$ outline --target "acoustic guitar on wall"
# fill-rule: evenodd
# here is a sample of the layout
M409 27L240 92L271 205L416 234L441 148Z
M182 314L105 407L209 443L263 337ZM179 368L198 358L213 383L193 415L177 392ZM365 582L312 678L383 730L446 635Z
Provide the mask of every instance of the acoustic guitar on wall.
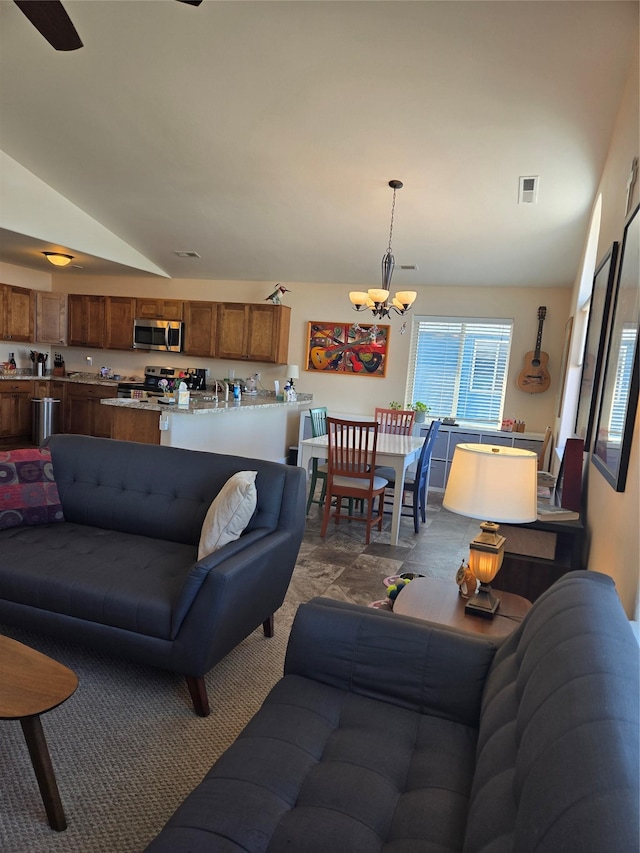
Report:
M538 329L535 350L527 352L524 358L524 365L517 379L517 386L522 391L530 393L540 393L548 390L550 383L550 375L547 368L548 360L548 354L541 350L543 325L546 315L546 306L540 306L538 310Z

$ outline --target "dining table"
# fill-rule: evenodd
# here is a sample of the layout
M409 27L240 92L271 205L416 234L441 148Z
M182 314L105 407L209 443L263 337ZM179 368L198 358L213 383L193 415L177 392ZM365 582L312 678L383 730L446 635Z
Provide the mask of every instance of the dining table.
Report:
M399 435L378 432L375 459L375 464L392 467L395 473L395 481L391 522L390 545L394 546L398 545L403 492L406 472L407 468L413 463L417 461L425 439L421 436ZM299 446L300 451L298 464L308 473L311 458L326 459L328 456L328 434L319 436L302 440Z

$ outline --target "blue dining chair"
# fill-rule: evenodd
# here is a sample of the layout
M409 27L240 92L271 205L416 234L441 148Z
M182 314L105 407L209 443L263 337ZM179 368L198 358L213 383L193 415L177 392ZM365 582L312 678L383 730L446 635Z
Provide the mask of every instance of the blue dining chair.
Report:
M403 498L402 508L410 510L410 512L401 512L401 515L413 517L415 534L419 533L419 515L424 524L426 520L427 493L430 465L433 448L441 424L440 420L433 420L430 425L419 456L414 477L405 477L404 488L404 493L411 493L412 497L411 503L405 503ZM377 466L375 473L388 480L390 489L395 487L395 469L385 466Z

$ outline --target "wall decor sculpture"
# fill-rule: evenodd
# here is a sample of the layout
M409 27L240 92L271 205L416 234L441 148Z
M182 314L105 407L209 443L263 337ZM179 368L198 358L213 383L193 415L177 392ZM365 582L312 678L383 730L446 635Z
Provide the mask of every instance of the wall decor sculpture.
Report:
M390 326L312 321L308 323L306 370L338 374L381 377L386 375Z

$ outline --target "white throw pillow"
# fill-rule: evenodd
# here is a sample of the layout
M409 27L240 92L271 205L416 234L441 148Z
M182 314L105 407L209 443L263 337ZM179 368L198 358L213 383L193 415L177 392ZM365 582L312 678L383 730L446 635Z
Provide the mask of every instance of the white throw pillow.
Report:
M225 484L211 504L207 512L202 528L198 553L198 560L220 548L229 542L237 540L249 522L255 510L257 501L257 491L255 485L256 471L240 471L233 475Z

